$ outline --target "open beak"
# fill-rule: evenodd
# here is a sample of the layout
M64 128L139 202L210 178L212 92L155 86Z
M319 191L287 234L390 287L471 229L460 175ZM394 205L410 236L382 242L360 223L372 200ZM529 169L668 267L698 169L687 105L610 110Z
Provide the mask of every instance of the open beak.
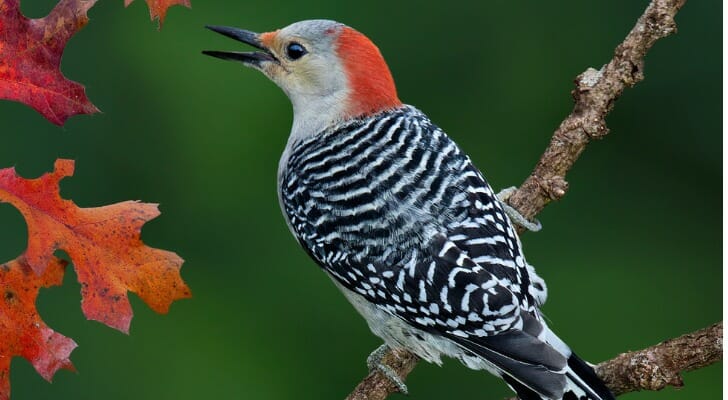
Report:
M236 52L214 51L203 51L202 53L206 55L226 60L237 61L249 66L256 67L260 67L263 62L279 62L277 58L273 55L271 51L262 44L259 34L254 32L232 27L218 26L208 26L206 28L223 35L252 46L260 50L255 52Z

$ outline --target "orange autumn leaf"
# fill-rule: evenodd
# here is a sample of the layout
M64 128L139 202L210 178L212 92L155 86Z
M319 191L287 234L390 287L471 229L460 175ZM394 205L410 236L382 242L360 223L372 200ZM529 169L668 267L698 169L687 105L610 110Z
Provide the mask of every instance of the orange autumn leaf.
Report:
M133 313L127 295L128 291L134 292L154 310L159 313L166 313L173 300L190 297L190 291L181 278L179 272L183 260L174 253L145 246L140 239L142 225L160 214L156 205L130 201L94 208L80 208L71 201L62 199L59 192L59 180L74 173L74 161L58 159L55 164L55 170L36 179L25 179L17 175L14 168L0 169L0 201L10 203L20 211L27 223L29 236L26 257L28 265L38 274L42 274L52 260L54 251L58 249L64 250L70 256L82 287L82 309L86 317L127 333Z
M191 7L190 0L145 0L148 6L150 11L150 16L152 20L158 19L160 28L163 23L165 19L168 8L174 5L181 5L189 8ZM124 0L125 7L127 7L135 0Z
M35 303L40 288L61 285L66 263L52 256L41 275L36 274L27 264L23 256L15 260L0 265L0 400L8 400L10 393L9 370L12 357L21 356L28 360L40 375L50 381L58 369L75 370L68 357L77 346L74 341L52 330L43 322L38 314Z
M29 19L21 14L19 0L0 0L0 99L4 99L21 102L33 108L54 124L63 125L70 116L81 114L91 114L99 111L87 98L83 86L64 77L59 68L63 51L70 37L88 22L87 12L94 4L96 0L61 0L47 17L36 19Z

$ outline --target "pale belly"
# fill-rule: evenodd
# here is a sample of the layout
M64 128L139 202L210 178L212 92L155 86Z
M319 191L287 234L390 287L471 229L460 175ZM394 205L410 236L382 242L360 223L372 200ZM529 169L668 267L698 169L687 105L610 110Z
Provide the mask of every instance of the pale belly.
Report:
M473 354L447 339L439 335L429 333L414 327L401 319L377 307L362 296L347 289L332 278L335 284L367 322L372 332L379 337L391 348L406 349L427 362L442 365L442 355L459 360L470 369L479 370L485 370L496 376L500 376L500 372L489 362Z

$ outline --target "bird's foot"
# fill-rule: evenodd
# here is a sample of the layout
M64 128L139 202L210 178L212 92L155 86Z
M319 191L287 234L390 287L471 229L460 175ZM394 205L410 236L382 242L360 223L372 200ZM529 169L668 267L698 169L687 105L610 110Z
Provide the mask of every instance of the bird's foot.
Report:
M508 198L518 189L515 187L510 187L502 190L496 195L502 206L505 212L513 223L533 232L537 232L541 230L542 226L538 220L530 221L507 203Z
M406 385L395 371L388 366L382 363L382 359L389 349L389 348L386 344L382 344L367 357L367 365L370 372L379 371L396 386L399 392L406 395L408 394L408 389Z

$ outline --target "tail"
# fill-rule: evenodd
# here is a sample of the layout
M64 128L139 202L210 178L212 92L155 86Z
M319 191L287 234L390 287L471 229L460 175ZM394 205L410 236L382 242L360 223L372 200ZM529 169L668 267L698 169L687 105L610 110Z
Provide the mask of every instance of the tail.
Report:
M613 400L615 397L600 378L596 374L592 367L590 366L575 354L573 352L568 359L567 379L571 391L576 396L575 398L580 399L584 398L591 399ZM570 392L568 390L563 398L567 399L566 395Z
M614 400L615 398L591 367L571 351L543 322L532 317L525 321L523 330L513 330L492 336L479 338L475 340L455 337L450 338L463 348L476 355L484 361L491 370L501 377L516 393L521 400Z

